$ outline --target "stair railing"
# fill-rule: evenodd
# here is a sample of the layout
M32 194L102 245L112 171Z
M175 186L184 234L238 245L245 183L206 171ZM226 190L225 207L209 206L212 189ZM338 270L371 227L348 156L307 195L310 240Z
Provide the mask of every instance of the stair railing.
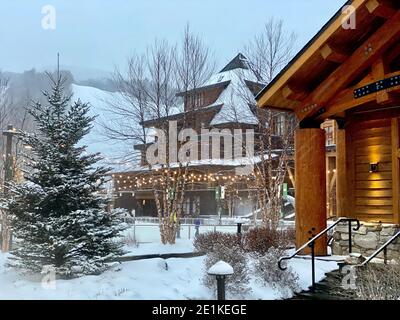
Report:
M397 232L397 233L388 240L378 249L366 260L361 264L355 266L358 267L362 267L368 264L369 263L375 258L383 251L384 251L384 264L387 264L387 249L389 245L393 243L396 239L400 237L400 231Z
M316 282L315 279L315 242L325 234L336 226L340 223L344 222L348 222L349 240L349 253L353 252L352 251L352 230L357 231L361 227L359 219L341 217L335 222L331 225L316 235L312 237L309 241L296 250L292 255L288 256L281 257L278 261L278 267L283 271L287 269L287 266L282 266L282 262L285 260L289 260L293 258L305 249L309 247L311 250L311 261L312 281L312 285L311 290L314 291ZM357 226L354 228L352 228L352 222L356 222Z

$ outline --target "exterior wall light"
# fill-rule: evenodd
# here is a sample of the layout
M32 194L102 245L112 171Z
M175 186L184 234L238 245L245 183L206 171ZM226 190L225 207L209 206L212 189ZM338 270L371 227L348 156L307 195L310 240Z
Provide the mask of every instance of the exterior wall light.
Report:
M370 163L369 166L369 172L371 173L375 173L379 171L379 163Z

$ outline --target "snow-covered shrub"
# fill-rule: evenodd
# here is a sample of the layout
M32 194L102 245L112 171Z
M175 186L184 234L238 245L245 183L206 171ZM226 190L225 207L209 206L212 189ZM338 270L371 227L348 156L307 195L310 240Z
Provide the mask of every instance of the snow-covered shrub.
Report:
M370 265L364 268L357 268L356 289L356 296L362 300L400 300L400 264L388 265L377 265Z
M132 232L128 232L123 236L122 240L123 244L129 247L134 247L138 248L139 246L139 241L137 235Z
M233 243L222 243L218 242L214 244L212 251L208 251L205 261L205 269L204 284L209 288L216 290L216 278L207 274L207 271L215 264L220 261L224 261L233 267L234 273L233 275L227 277L226 282L226 291L235 296L243 296L250 291L249 284L250 277L249 276L249 268L247 262L247 257L240 245Z
M259 255L255 260L254 268L256 274L264 285L267 285L275 289L279 290L283 297L289 297L292 292L301 290L298 283L299 279L297 274L289 267L284 271L280 270L278 266L278 260L284 255L284 251L280 249L274 248L270 248L265 255Z
M241 246L241 241L240 237L236 234L231 234L219 232L208 232L203 234L199 234L195 239L193 244L196 251L206 253L213 252L218 245L221 244L228 246Z
M283 249L287 248L294 243L294 234L293 230L289 229L279 230L265 226L259 227L251 228L248 232L244 234L243 239L243 246L246 251L251 253L255 253L261 255L266 254L270 248L279 248Z

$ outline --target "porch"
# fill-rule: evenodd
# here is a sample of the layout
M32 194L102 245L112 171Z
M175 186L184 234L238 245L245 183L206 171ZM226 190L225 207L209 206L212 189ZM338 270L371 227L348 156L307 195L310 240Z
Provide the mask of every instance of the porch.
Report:
M300 124L296 134L296 168L295 172L296 196L296 244L299 248L327 227L327 170L325 146L325 132L320 125L327 120L336 120L338 127L336 141L336 206L337 216L361 220L362 227L350 237L355 250L368 256L399 230L400 218L399 202L400 180L400 140L399 136L400 104L400 4L396 1L349 0L346 8L340 10L272 82L257 96L259 107L271 107L295 112ZM349 234L337 227L334 235L333 254L348 254ZM326 237L322 236L315 244L315 253L322 256L327 254ZM391 256L400 256L400 244L391 244ZM346 27L349 19L356 19L354 28ZM347 9L354 11L349 16Z

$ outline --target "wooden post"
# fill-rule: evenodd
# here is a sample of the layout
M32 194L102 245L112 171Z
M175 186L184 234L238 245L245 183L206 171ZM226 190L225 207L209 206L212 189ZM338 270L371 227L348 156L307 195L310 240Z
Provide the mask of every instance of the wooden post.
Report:
M337 129L336 154L336 192L337 214L338 217L349 217L350 213L347 203L347 191L346 168L346 133L344 129Z
M15 136L16 131L12 125L9 125L6 131L3 132L3 134L6 138L6 155L4 175L4 195L7 196L9 189L7 183L13 180L14 172L13 167L12 144L12 139L14 134ZM10 250L12 233L11 232L11 228L9 224L9 220L7 216L6 212L2 212L2 235L1 233L2 241L2 245L1 249L3 252L7 252Z
M296 194L296 247L298 248L308 241L312 236L317 234L327 227L326 210L327 203L326 194L326 190L325 131L317 128L298 129L295 136L296 158L295 168ZM327 255L327 239L324 235L315 243L315 254L319 256ZM310 250L303 250L302 254L309 254Z
M393 118L391 125L392 149L392 170L393 192L393 213L394 223L400 224L400 200L399 196L400 190L400 167L399 150L400 146L399 123L399 118Z

